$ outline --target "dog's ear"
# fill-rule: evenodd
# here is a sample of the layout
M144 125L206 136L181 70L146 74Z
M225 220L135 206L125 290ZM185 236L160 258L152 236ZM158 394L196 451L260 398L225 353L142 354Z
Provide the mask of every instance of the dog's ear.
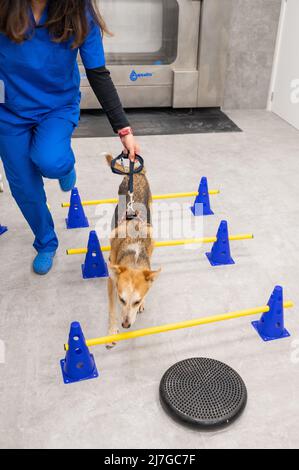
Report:
M127 270L127 267L119 265L111 265L110 264L109 269L112 275L119 276L119 275Z
M157 278L161 271L161 268L155 271L147 270L145 270L143 272L144 276L146 281L149 282L155 282L153 281Z
M111 166L111 163L113 159L112 155L106 152L102 152L102 154L101 155L106 158L106 159L108 166L112 167Z

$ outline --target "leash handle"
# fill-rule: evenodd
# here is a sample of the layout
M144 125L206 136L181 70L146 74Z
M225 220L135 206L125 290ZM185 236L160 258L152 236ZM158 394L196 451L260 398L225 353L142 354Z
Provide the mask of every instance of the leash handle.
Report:
M113 173L121 175L137 174L141 172L143 170L144 166L144 162L143 158L139 155L135 154L135 162L130 161L130 167L129 172L120 170L121 169L116 168L116 164L118 163L118 160L129 159L129 156L123 152L120 155L111 161L111 169ZM136 169L135 166L136 160L139 164L139 165Z

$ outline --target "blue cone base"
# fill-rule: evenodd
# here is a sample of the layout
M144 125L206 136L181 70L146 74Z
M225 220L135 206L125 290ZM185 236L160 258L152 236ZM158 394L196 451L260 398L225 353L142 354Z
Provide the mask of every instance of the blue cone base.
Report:
M260 331L259 326L260 321L258 320L256 321L252 321L251 323L259 335L263 340L264 341L270 341L284 338L290 336L290 334L284 327L284 329L281 335L274 337L276 336L271 337L267 336Z
M95 271L93 273L92 270L89 269L90 272L87 274L84 263L81 266L83 279L102 278L104 278L109 277L109 273L107 265L107 263L104 263L100 272L98 269L93 270Z
M193 215L196 216L203 216L214 215L214 212L211 210L200 211L196 210L194 206L191 206L190 209Z
M74 221L70 223L69 221L70 220L66 218L65 221L66 221L66 225L67 229L85 228L89 227L89 223L87 217L86 217L78 223L74 223Z
M211 252L207 252L206 255L211 265L214 266L230 265L235 264L234 260L231 258L225 262L220 263L218 262L214 262L212 259L212 254Z
M8 228L5 226L0 226L0 235L1 235L8 231Z
M70 377L65 374L64 369L65 359L60 360L60 364L63 378L65 384L73 383L91 379L97 378L99 375L94 359L93 355L92 354L90 355L94 363L94 368L92 374L89 375L83 378L77 379L70 378Z

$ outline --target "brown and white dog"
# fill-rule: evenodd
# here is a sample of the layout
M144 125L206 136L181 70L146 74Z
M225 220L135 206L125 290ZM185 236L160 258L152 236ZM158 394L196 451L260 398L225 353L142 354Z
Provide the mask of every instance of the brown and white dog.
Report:
M120 307L120 320L123 328L130 328L134 323L138 313L143 312L145 298L154 281L160 272L151 270L150 261L154 246L152 235L151 212L152 197L149 184L144 170L138 174L134 174L134 201L137 214L136 218L126 221L126 209L128 201L129 176L124 176L119 188L119 202L115 210L112 225L112 232L110 237L111 247L109 262L109 268L110 276L108 280L109 314L109 335L117 334L119 330L117 308ZM112 155L106 154L106 159L110 167ZM115 343L106 346L111 348ZM123 169L119 164L119 168Z

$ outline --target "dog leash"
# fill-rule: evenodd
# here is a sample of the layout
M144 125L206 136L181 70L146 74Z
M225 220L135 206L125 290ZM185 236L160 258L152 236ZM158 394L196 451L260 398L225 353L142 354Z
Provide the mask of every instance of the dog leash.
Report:
M129 175L129 189L128 194L130 199L127 205L126 212L126 219L131 220L137 217L137 213L134 208L134 185L133 180L134 174L138 174L143 170L144 166L144 161L142 157L136 154L135 157L135 162L130 160L129 173L126 169L124 163L124 159L129 159L129 156L123 152L120 155L111 161L111 169L113 173L121 175ZM123 171L115 167L119 160L122 167L123 167ZM135 167L136 160L139 164L139 167Z

